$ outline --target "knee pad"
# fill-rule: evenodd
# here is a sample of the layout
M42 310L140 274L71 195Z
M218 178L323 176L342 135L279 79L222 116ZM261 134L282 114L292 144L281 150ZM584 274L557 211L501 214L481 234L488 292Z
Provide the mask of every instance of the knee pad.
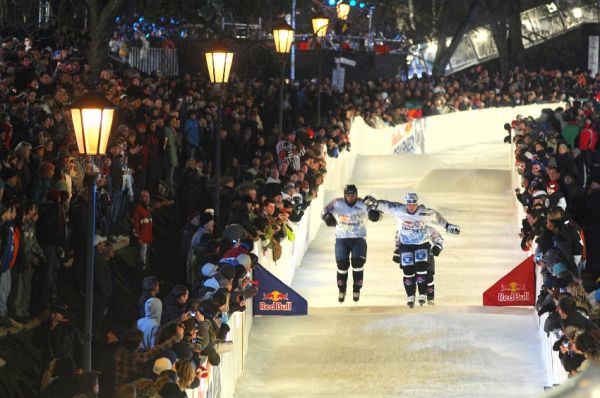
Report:
M339 271L345 271L347 272L350 266L350 262L348 259L344 259L346 260L337 261L337 267Z
M351 262L352 264L353 271L363 271L364 267L363 267L366 261L364 258L358 257L360 258L352 258Z

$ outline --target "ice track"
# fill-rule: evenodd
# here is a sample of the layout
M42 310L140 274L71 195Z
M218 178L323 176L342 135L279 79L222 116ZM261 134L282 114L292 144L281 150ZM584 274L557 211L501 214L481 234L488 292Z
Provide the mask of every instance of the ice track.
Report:
M421 202L440 211L449 221L461 225L462 233L457 237L445 234L446 244L436 266L436 307L406 308L401 270L391 260L396 222L387 215L377 224L370 223L368 231L368 255L360 304L355 305L349 297L343 305L337 304L336 273L333 249L334 230L322 226L296 274L292 287L309 300L309 315L305 317L269 317L255 318L245 370L236 387L236 398L307 397L399 397L416 398L447 397L532 397L542 391L544 377L537 337L537 318L530 309L509 309L481 307L481 293L526 256L519 249L518 229L507 161L508 147L499 141L459 147L428 155L358 157L352 182L358 186L360 196L368 195L400 201L409 189L419 192ZM341 192L325 192L328 197L340 196Z

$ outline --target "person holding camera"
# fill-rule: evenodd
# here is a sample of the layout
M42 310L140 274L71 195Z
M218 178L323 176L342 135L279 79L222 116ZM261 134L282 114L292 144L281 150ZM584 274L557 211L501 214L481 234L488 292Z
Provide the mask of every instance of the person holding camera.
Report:
M443 226L449 234L460 234L460 226L448 223L442 215L435 210L418 203L418 197L416 193L408 193L405 197L405 203L395 202L384 200L378 200L371 196L365 197L365 203L375 210L391 214L397 219L396 250L393 257L393 261L399 264L404 274L403 282L407 296L407 305L413 309L415 302L415 295L418 288L419 304L424 305L427 299L428 281L428 271L430 259L430 254L438 255L443 247L439 240L432 235L432 231L428 224L433 223ZM433 247L429 241L433 240Z
M344 190L344 197L334 199L323 209L321 217L328 227L336 227L335 255L337 266L337 285L339 290L338 301L343 304L346 294L349 267L352 263L353 289L353 301L358 302L360 298L360 292L363 282L364 265L366 261L367 250L366 237L366 220L369 215L369 207L362 199L358 198L357 187L353 185L347 185Z

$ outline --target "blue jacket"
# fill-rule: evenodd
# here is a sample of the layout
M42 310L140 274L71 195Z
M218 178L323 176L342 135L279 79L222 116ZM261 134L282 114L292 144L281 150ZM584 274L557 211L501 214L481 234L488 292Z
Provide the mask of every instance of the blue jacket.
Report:
M185 136L187 144L194 147L198 147L200 143L199 128L199 123L197 119L188 119L185 123L184 128Z

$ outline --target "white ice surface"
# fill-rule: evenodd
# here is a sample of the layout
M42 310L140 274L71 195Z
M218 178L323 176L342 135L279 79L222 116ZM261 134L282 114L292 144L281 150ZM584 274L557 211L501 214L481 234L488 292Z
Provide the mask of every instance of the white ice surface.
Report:
M537 332L537 318L531 309L481 307L482 292L526 257L519 247L518 231L507 159L509 147L502 143L492 142L453 148L442 153L423 155L358 157L352 182L357 184L360 196L369 195L399 201L409 189L419 192L421 202L440 211L449 221L461 225L462 231L459 237L445 234L446 244L436 266L436 305L408 310L400 269L391 260L396 222L388 215L368 228L368 251L364 282L360 303L353 304L350 297L342 306L337 303L336 273L333 228L322 227L297 272L292 286L309 301L309 315L305 317L255 317L245 369L236 387L236 398L277 397L528 397L543 391L544 377ZM330 197L340 196L340 192L325 192Z

